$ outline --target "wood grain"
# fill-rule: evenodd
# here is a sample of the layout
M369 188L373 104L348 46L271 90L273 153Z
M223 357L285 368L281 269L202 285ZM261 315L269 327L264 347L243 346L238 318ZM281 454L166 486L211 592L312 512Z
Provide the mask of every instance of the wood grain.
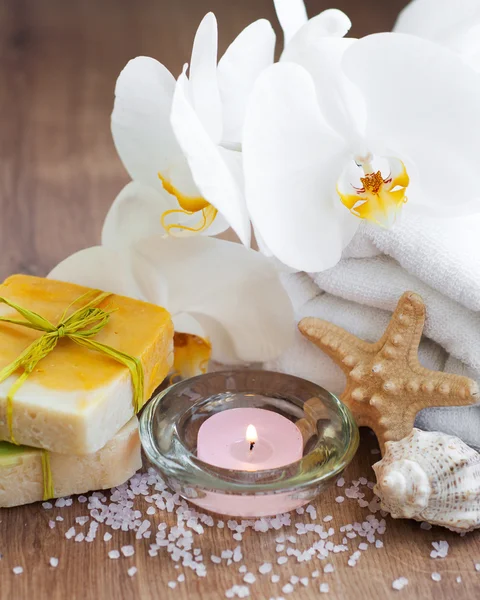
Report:
M0 67L2 74L0 89L0 278L16 271L41 275L72 252L98 242L102 220L115 196L128 180L112 144L109 126L115 78L128 59L140 54L155 56L177 74L189 56L193 34L204 12L212 9L219 19L221 51L250 21L263 16L275 21L270 0L136 0L0 0ZM64 540L64 533L82 509L76 502L72 508L55 510L66 520L51 531L47 525L52 513L37 505L0 511L0 598L5 599L75 599L180 598L221 599L230 586L241 581L235 566L210 568L208 577L200 580L187 572L186 582L171 591L166 584L179 574L166 554L149 558L147 539L135 542L131 534L122 534L121 544L135 543L136 557L114 561L107 558L108 547L101 538L90 544ZM480 562L480 541L477 533L461 537L438 528L423 532L418 523L388 520L384 549L366 551L355 568L347 567L347 555L334 556L335 573L319 580L311 580L308 588L296 588L291 598L312 599L318 596L318 581L329 581L331 592L324 597L381 599L399 597L425 599L475 598L480 596L480 574L475 571L473 562ZM353 35L389 29L405 0L338 0L334 4L348 12L354 23ZM362 520L367 513L353 501L336 504L334 488L317 500L319 514L334 514L336 526ZM261 560L275 560L274 533L260 535L247 532L242 542L246 565L253 569ZM374 478L370 466L376 457L370 453L374 438L365 433L362 448L348 472L349 480L363 475ZM233 545L228 533L207 529L201 544L206 558ZM258 575L250 597L263 599L282 595L281 587ZM302 576L321 566L317 562L279 568L283 585L292 573ZM443 560L430 560L431 541L443 539L451 544L449 556ZM409 586L401 592L392 591L391 582L400 575L409 578ZM310 15L330 6L330 2L308 1ZM50 555L61 559L57 570L47 566ZM130 579L125 572L132 565L138 566L138 574ZM18 564L24 567L23 575L14 576L11 569ZM440 584L430 580L433 570L443 575ZM463 583L454 582L460 574Z

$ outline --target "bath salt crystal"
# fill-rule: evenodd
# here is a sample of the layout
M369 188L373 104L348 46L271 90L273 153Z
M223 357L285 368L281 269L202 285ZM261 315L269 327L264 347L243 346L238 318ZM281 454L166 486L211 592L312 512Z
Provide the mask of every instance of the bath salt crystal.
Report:
M185 576L184 574L180 574L177 578L177 581L181 583L185 581Z
M275 542L278 544L284 543L286 539L286 538L283 534L275 539Z
M329 591L329 584L327 583L321 583L319 589L320 592L323 593L328 593Z
M135 554L135 550L133 546L131 545L127 545L122 547L121 546L121 551L124 556L126 557L130 557L134 555Z
M59 522L60 522L64 521L64 518L60 516L57 516L55 520Z
M103 538L104 542L107 542L111 540L112 539L112 535L108 532L105 533Z
M308 577L303 577L301 578L300 579L300 583L305 587L307 587L309 582Z
M325 522L329 522L333 520L333 516L332 515L328 515L323 518L324 523Z
M378 548L378 549L383 547L384 545L382 541L380 540L376 540L375 543L375 547Z
M408 579L404 577L400 577L392 582L392 588L399 591L403 589L408 583Z
M76 532L74 527L71 527L65 534L65 538L68 539L69 539L75 536Z
M271 577L271 582L274 583L278 583L280 579L280 576L276 574L273 574Z
M325 573L329 573L334 572L334 566L330 563L329 563L324 567L323 572Z
M221 558L223 559L227 559L232 558L233 554L233 551L231 550L225 550L221 552Z
M168 587L172 589L176 588L177 584L177 582L175 581L169 581L168 583Z
M442 541L435 542L437 541L432 542L432 547L433 545L434 550L431 551L430 556L432 558L445 558L448 554L449 546L448 542L442 540Z
M358 547L360 551L361 550L364 551L368 549L368 544L361 542L363 543L360 543Z
M288 557L284 556L280 556L277 560L277 564L282 565L288 562Z
M85 496L83 495L79 495L77 499L79 503L83 503L87 502L88 498Z
M461 576L457 576L456 581L457 583L461 583L462 581L462 580Z
M108 552L108 555L110 559L118 559L120 556L120 552L117 550L112 550Z
M252 584L255 583L256 579L253 573L249 572L244 576L243 581L246 583Z
M336 485L339 487L343 487L345 484L345 479L342 477L340 477L337 482Z
M296 509L296 513L300 515L304 514L305 510L303 507L301 507Z
M221 529L224 528L224 522L222 521L218 521L217 526L217 528Z
M127 573L129 577L133 577L137 572L137 569L134 565L133 567L130 567L127 571Z
M83 533L80 533L76 535L74 539L75 542L82 542L84 540L85 536Z
M211 559L212 562L216 564L220 564L221 562L221 558L215 555L211 555L210 559Z
M276 547L276 551L277 553L282 552L285 550L285 545L283 544L277 544Z
M48 526L49 524L49 528L51 529L55 528L56 524L55 521L50 520Z
M475 569L477 572L480 571L480 563L476 563L475 565Z
M89 517L87 516L86 516L75 517L77 518L75 520L77 524L82 525L86 524L89 520Z
M339 496L335 498L335 501L338 503L343 503L345 499L343 496Z
M241 572L242 574L247 572L247 569L246 565L243 565L238 569L240 574Z
M312 578L318 578L320 574L318 570L316 570L312 572Z
M17 566L12 569L12 570L15 575L18 575L23 573L23 568L21 566Z
M295 536L291 535L286 538L288 542L292 543L293 544L297 543L295 542L297 541Z
M53 504L50 502L43 502L42 505L42 507L46 510L52 509L53 508Z
M432 580L438 582L441 580L441 576L440 573L436 572L433 572L431 576Z
M152 506L148 507L148 508L146 512L149 515L154 515L155 513L156 512L154 507Z
M237 541L241 541L243 536L242 535L241 533L236 533L231 537Z
M54 568L56 568L57 567L59 563L59 559L55 557L51 557L49 560L49 564Z
M266 574L272 571L272 564L270 563L263 563L263 564L259 566L258 571L262 574Z
M294 588L292 584L290 583L286 583L282 588L282 592L286 594L293 592Z

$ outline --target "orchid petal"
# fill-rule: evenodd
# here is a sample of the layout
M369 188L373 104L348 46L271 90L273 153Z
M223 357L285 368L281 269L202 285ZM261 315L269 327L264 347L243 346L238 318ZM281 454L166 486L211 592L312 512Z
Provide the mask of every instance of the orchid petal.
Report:
M212 344L214 358L222 362L241 361L254 362L278 355L291 341L293 333L293 314L290 302L274 268L261 254L238 244L217 239L199 236L193 238L175 239L153 236L136 244L133 250L135 273L147 263L151 272L155 271L166 279L169 284L169 309L173 314L188 313L198 321L205 331Z
M409 33L444 45L461 55L463 59L480 72L480 5L478 0L462 0L458 3L451 0L416 0L411 2L402 10L394 27L394 31L402 33Z
M320 271L334 266L340 258L342 250L353 236L359 222L341 205L335 190L336 181L341 172L346 147L343 141L324 121L317 103L314 82L307 72L300 66L288 63L280 63L269 68L258 78L248 106L245 127L243 153L247 203L255 229L259 232L266 247L286 265L295 269L310 271Z
M286 45L293 36L308 20L308 18L305 5L303 0L274 0L275 10L284 35L284 45Z
M211 139L203 127L185 94L185 88L187 84L186 76L182 73L177 83L172 107L171 122L179 143L186 157L194 179L203 197L219 211L234 230L245 245L250 245L250 225L246 209L244 195L241 186L241 169L239 168L240 154L232 158L233 153L217 146Z
M273 63L275 42L275 34L269 22L261 18L245 28L230 45L218 63L218 80L223 108L223 141L230 142L241 142L246 104L254 83L259 74L268 66Z
M210 12L203 18L196 32L192 50L189 77L191 97L193 107L204 128L215 143L219 143L222 135L222 108L217 78L217 41L218 37L217 22L214 14Z
M468 202L478 196L478 165L480 161L480 120L477 115L480 104L480 80L459 57L440 45L410 35L386 33L373 35L362 39L344 53L343 66L347 74L363 93L368 111L366 136L375 154L395 156L404 162L411 181L407 194L412 204L426 202L434 212L436 207Z
M54 267L47 277L56 280L80 285L138 299L145 300L143 293L132 276L121 254L111 249L100 246L96 246L82 250L70 256Z
M292 62L302 66L309 72L314 81L319 105L326 119L332 127L354 146L361 145L361 141L366 119L364 101L359 91L344 74L341 67L342 58L347 49L356 44L357 40L328 35L327 21L326 14L322 13L308 21L306 25L300 29L287 46L281 57L281 62ZM340 22L337 26L340 32L344 31L348 25ZM340 14L350 24L349 18L340 11L333 11Z

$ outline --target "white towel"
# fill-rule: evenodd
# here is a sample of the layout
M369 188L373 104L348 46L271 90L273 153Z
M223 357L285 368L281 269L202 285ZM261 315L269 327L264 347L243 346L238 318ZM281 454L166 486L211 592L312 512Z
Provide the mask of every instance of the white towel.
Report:
M420 361L428 368L467 375L480 382L480 275L480 216L451 220L437 220L416 216L407 216L390 231L364 223L338 265L325 272L308 276L303 273L283 275L284 284L293 300L297 321L306 316L315 316L332 322L369 342L380 338L401 295L408 289L419 293L427 305L427 318L420 350ZM334 393L340 394L345 384L344 374L328 357L298 333L293 346L278 359L267 364L266 368L291 373L314 381ZM480 449L480 406L460 408L430 408L419 413L415 424L424 429L444 431L459 436L468 444Z

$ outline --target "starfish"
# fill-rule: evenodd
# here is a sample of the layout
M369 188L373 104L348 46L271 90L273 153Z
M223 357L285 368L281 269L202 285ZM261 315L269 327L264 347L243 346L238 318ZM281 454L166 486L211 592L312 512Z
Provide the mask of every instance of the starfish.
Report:
M377 343L367 343L334 324L315 318L305 318L299 324L300 332L333 359L343 370L347 379L346 387L340 399L351 411L358 425L370 427L377 436L382 452L387 441L399 441L412 432L417 412L430 406L464 406L474 404L480 400L478 384L467 377L426 369L420 364L418 358L418 349L425 321L426 311L422 297L412 292L405 292L401 298L382 338Z

